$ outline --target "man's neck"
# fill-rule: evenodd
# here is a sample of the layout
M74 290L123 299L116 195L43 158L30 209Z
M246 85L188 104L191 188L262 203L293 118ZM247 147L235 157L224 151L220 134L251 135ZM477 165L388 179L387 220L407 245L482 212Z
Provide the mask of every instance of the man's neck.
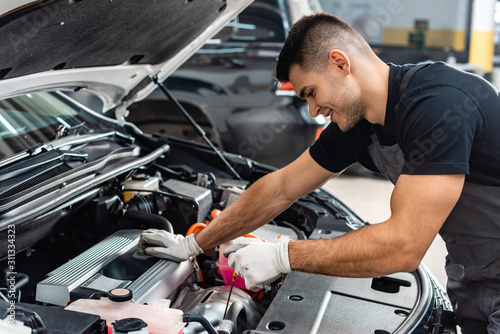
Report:
M367 75L362 78L362 96L366 104L366 110L365 119L372 124L378 124L384 126L388 95L388 89L390 66L384 63L380 60L377 60L374 65L373 62L366 70Z

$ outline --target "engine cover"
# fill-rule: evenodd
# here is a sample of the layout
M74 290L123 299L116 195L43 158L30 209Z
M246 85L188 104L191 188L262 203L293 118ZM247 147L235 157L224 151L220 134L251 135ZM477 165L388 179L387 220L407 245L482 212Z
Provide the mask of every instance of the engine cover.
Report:
M47 278L37 284L36 301L57 305L66 306L70 301L82 298L88 298L97 293L106 292L115 288L129 288L133 293L135 302L151 304L155 301L166 297L185 281L193 271L193 267L191 261L186 261L179 263L155 258L138 253L137 246L142 230L122 230L116 232L78 256L48 274Z

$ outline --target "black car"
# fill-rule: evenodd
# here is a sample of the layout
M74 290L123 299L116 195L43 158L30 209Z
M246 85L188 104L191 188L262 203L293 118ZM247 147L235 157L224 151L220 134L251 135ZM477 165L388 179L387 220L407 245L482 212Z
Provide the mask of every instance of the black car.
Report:
M321 8L315 1L256 0L240 14L217 35L209 41L181 67L164 82L180 102L203 128L211 140L227 152L235 153L277 167L281 167L291 162L313 143L326 121L321 118L314 119L309 116L307 103L296 96L291 86L280 86L274 78L275 63L290 26L302 15ZM130 106L128 119L144 131L150 133L158 132L186 139L201 139L198 135L179 113L171 105L161 91L157 90L145 99Z
M139 236L145 228L163 229L179 234L195 233L206 226L219 210L224 210L254 182L275 169L239 155L219 151L213 146L196 143L160 134L146 134L124 118L130 105L144 98L158 86L175 103L175 98L161 83L194 52L248 4L246 0L183 1L133 0L110 1L106 0L83 1L44 0L0 3L0 34L9 46L0 48L0 178L0 268L4 274L0 283L0 333L19 334L31 333L100 334L111 332L179 334L184 333L375 333L456 333L447 295L426 269L375 278L352 279L293 272L256 292L247 291L241 281L231 288L232 269L227 266L219 248L209 249L204 254L180 263L146 256L137 251ZM318 190L302 197L281 214L251 235L271 243L279 239L332 238L367 225L332 194ZM99 95L106 109L115 109L116 120L81 105L63 92L85 90Z

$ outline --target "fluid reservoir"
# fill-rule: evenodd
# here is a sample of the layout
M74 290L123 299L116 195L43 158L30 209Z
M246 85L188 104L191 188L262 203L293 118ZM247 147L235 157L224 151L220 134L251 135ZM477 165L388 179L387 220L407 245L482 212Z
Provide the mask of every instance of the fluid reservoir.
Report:
M122 183L124 189L123 194L123 201L126 202L133 198L137 194L145 195L151 193L146 191L142 192L139 190L148 190L159 191L159 178L156 176L152 176L142 173L138 173L140 174L135 174L130 178L126 180ZM134 189L134 191L125 191L128 189Z
M162 306L139 304L133 303L131 290L125 289L115 289L110 291L109 296L98 299L78 299L69 305L64 309L85 313L99 315L102 319L106 320L108 327L115 321L127 318L136 318L144 321L147 325L147 329L150 333L161 334L178 334L183 333L183 328L185 324L183 321L183 311Z

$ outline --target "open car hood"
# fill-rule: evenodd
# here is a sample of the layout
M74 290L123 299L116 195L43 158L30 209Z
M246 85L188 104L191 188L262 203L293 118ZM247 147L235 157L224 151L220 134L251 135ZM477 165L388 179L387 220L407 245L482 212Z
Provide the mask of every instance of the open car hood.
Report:
M0 4L0 34L2 41L0 48L0 99L37 91L86 89L100 97L106 110L121 105L126 106L145 97L155 89L153 78L163 81L211 37L247 6L253 0L49 0L32 1L20 0L2 0Z

